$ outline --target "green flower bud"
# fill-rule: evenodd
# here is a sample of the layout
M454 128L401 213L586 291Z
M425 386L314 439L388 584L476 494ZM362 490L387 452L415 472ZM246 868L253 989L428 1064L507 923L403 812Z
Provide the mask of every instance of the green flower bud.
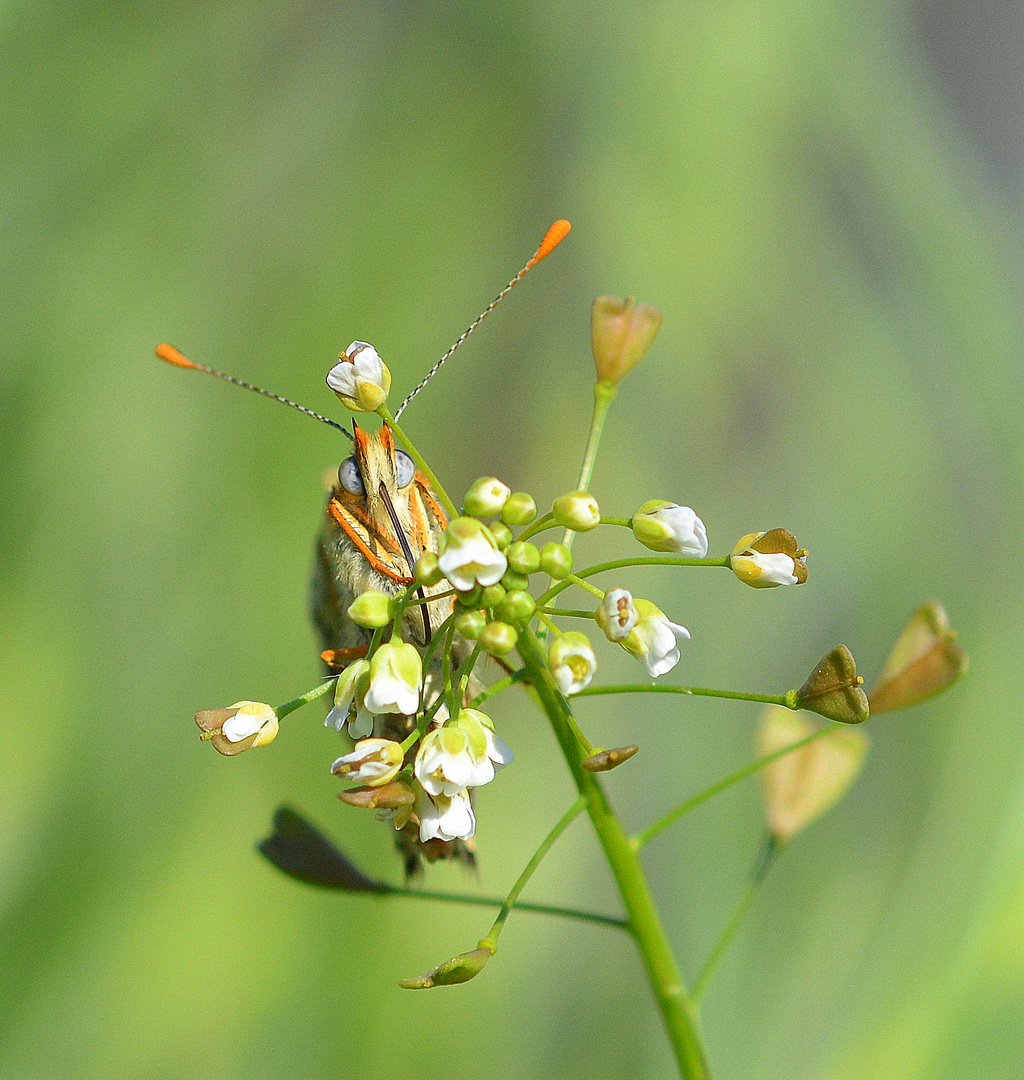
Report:
M475 950L452 958L444 963L420 976L404 980L398 984L401 988L414 989L421 989L444 985L452 985L467 982L478 974L493 953L493 948L480 947Z
M536 572L540 565L540 550L533 544L526 541L519 541L510 545L506 551L506 556L511 570L528 576Z
M528 590L529 585L529 580L527 576L513 570L509 570L501 577L501 583L507 592Z
M553 508L554 519L557 524L573 531L589 531L597 526L600 520L600 511L596 499L587 492L577 491L561 496L554 501Z
M536 610L536 602L530 593L517 590L508 593L496 609L496 613L500 619L515 626L525 626L532 618Z
M512 532L508 525L502 522L495 522L489 526L491 532L499 551L504 552L512 542L513 536Z
M480 599L482 588L479 584L464 592L457 593L456 603L462 607L472 609L479 607Z
M537 513L536 504L532 496L524 492L514 492L509 497L501 511L501 520L508 525L517 526L523 526L533 521Z
M500 583L485 587L481 591L479 601L479 607L487 609L494 608L500 604L504 599L506 595L506 590Z
M464 611L455 618L455 628L457 633L467 640L474 641L479 638L487 624L487 619L483 612L478 610Z
M495 477L482 477L473 482L464 497L464 513L477 518L491 517L500 513L510 494L510 489Z
M571 550L564 544L553 542L549 542L542 547L540 553L540 570L555 580L561 580L568 576L572 570L573 562Z
M439 567L436 553L425 550L416 561L413 568L413 575L417 583L424 586L433 586L440 582L444 576Z
M868 699L862 688L863 680L856 672L856 665L853 657L846 645L839 645L823 658L801 688L786 697L792 696L792 707L815 712L837 722L848 724L857 724L867 720L869 713Z
M375 590L369 590L357 596L347 610L349 617L358 625L368 629L377 629L388 624L394 616L389 595Z
M506 655L516 646L518 639L518 631L512 626L502 621L492 621L485 627L478 640L482 648L490 655L498 657Z

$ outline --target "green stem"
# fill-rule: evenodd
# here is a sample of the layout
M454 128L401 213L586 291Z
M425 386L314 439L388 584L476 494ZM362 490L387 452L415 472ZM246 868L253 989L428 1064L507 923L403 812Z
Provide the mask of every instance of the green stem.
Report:
M460 709L461 709L472 672L481 654L482 649L479 643L475 643L471 652L467 659L460 665L459 672L459 683L458 698Z
M449 716L453 718L458 715L460 703L456 698L452 679L451 656L452 641L454 636L454 619L445 635L445 641L442 651L442 675L445 698L448 704Z
M812 733L786 747L760 758L722 779L715 784L687 800L633 838L632 842L635 849L639 849L674 822L723 790L757 772L772 762L829 733L835 728L826 727Z
M402 443L418 467L427 479L448 513L450 519L459 516L456 508L430 467L400 426L388 409L386 404L382 404L376 411Z
M491 929L483 940L479 943L479 947L489 948L492 953L496 950L497 940L506 921L522 890L555 842L568 826L584 808L585 801L582 794L556 824L541 843L514 884L499 912Z
M519 647L531 684L552 726L579 792L586 799L586 808L615 879L627 913L629 926L641 956L648 980L662 1016L683 1080L709 1080L710 1074L703 1052L696 1014L666 936L636 852L609 802L603 787L596 777L582 768L579 748L569 722L571 712L546 666L544 653L535 635L527 629L520 637Z
M570 573L564 580L564 582L574 584L580 587L594 596L599 600L603 600L605 593L601 590L590 584L581 577Z
M553 519L553 513L548 512L536 520L519 535L517 539L521 541L528 540L537 534L549 528L557 527Z
M508 901L499 897L490 897L467 894L458 894L392 885L387 885L378 891L380 895L400 896L418 899L457 903L475 906L494 907L501 908ZM629 929L628 922L622 918L554 905L527 902L515 903L516 910L561 916L620 929Z
M590 432L579 476L576 491L587 491L591 478L608 410L617 393L615 385L608 381L599 381L594 388L594 402ZM563 533L562 544L571 549L575 535L574 531L567 529Z
M538 609L541 615L582 618L593 620L595 616L594 610L570 609L554 608L544 608Z
M517 683L524 681L526 673L521 669L493 683L485 689L470 703L470 707L477 708L485 701L502 691Z
M733 912L712 949L693 987L692 995L695 1003L699 1002L713 974L736 934L759 891L780 849L778 842L773 834L769 834L759 854L751 878Z
M729 556L699 559L680 556L669 556L667 557L642 557L611 561L593 566L575 573L574 578L587 578L610 570L645 565L674 566L704 566L729 567ZM538 606L544 604L559 594L571 585L579 583L567 578L552 586L537 599Z
M579 697L621 693L669 693L740 700L773 704L791 708L790 695L766 695L702 688L660 684L623 684L586 688L573 696Z
M337 677L330 677L308 692L274 709L278 720L306 704L322 696L335 686Z

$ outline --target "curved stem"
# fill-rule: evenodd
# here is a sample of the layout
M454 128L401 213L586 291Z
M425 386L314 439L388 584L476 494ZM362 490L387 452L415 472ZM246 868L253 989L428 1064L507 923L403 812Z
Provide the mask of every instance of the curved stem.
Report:
M627 913L629 926L640 953L649 982L663 1019L683 1080L709 1080L710 1074L704 1055L695 1011L670 947L636 852L608 800L602 785L595 776L582 768L579 748L569 723L570 708L554 683L544 661L544 653L535 635L528 630L521 635L518 646L531 684L552 726L579 792L586 799L586 808L615 879Z
M337 676L329 676L325 681L304 694L274 709L276 716L280 719L306 704L326 694L337 683Z
M524 681L526 672L520 669L491 684L475 697L470 704L470 708L478 708L483 702L515 684Z
M491 929L486 936L479 944L480 947L489 947L491 952L495 951L498 937L522 890L555 842L568 826L584 808L585 802L582 794L555 825L541 843L515 882L500 910Z
M582 618L593 620L595 616L594 610L572 609L564 609L553 607L549 608L538 609L541 615Z
M575 573L576 578L587 578L610 570L645 565L674 566L701 566L730 567L729 556L699 559L679 556L667 556L665 557L642 557L611 561L593 566ZM538 606L544 604L576 582L569 579L565 579L552 586L537 599Z
M379 894L456 903L475 906L494 907L501 907L508 901L502 898L452 893L391 885L386 885ZM528 911L565 917L621 929L629 929L627 921L622 918L560 906L528 902L519 902L515 904L516 911Z
M690 696L700 696L741 700L780 705L788 708L792 708L788 694L778 695L762 695L742 692L658 684L620 684L586 688L578 692L575 697L594 696L619 693L672 693Z
M708 788L687 800L633 838L632 843L635 849L639 849L655 836L684 815L730 786L752 775L772 762L829 733L835 728L827 727L816 731L779 750L758 759L724 778Z
M713 974L736 934L759 891L780 849L778 842L773 834L769 834L758 856L751 879L745 889L731 916L711 950L699 975L694 984L692 995L695 1003L699 1002Z
M521 533L517 539L521 541L529 540L535 535L549 528L553 528L557 527L553 517L553 513L549 512L539 518L530 525Z

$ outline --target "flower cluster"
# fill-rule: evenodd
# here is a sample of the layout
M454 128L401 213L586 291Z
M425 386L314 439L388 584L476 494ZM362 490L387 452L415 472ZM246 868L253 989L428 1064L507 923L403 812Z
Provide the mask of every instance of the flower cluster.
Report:
M354 340L331 369L326 381L349 410L379 413L387 425L375 441L359 431L348 469L359 477L332 498L328 513L344 533L325 548L351 602L330 617L353 628L362 646L325 652L324 659L340 670L325 725L352 738L355 747L335 759L330 772L356 786L340 794L346 803L372 809L422 846L470 840L477 825L470 791L489 783L513 756L478 705L490 695L477 668L482 656L494 657L517 681L532 661L542 664L551 689L564 700L587 691L599 667L596 648L586 633L562 626L562 619L590 619L604 636L639 662L649 678L660 679L680 664L680 645L691 633L650 601L617 584L602 590L589 579L606 568L597 564L574 573L572 539L602 527L626 527L638 543L657 555L615 562L722 566L756 589L806 581L806 554L783 529L746 534L728 555L710 558L706 525L692 507L663 499L645 500L629 518L604 516L582 473L577 489L554 498L547 513L539 513L536 499L488 475L472 483L457 511L386 409L391 376L372 344ZM656 308L604 296L594 303L592 326L598 395L610 400L619 382L650 346L662 319ZM279 708L242 701L228 710L208 710L196 716L204 737L223 753L232 754L270 742L293 703ZM841 704L830 687L800 690L805 707L857 716L863 694L852 675L843 684ZM607 750L591 747L580 733L583 765L596 772L617 766L635 753L635 746ZM371 575L374 544L404 555L414 565L404 582L390 562ZM580 610L561 606L560 595L571 587L584 591L589 605ZM439 520L435 529L405 525L429 514ZM550 529L565 529L563 540L539 538ZM447 521L440 518L439 502L449 509ZM300 703L319 695L326 686L304 696ZM394 449L396 436L409 452Z
M343 462L329 497L314 579L314 615L333 674L308 693L277 708L252 700L195 714L202 738L228 757L272 742L285 715L334 689L325 726L354 744L333 761L330 773L351 785L338 798L391 824L411 874L420 860L451 856L471 861L477 823L473 795L514 759L482 705L496 695L524 683L547 716L580 795L542 842L478 946L401 985L415 989L463 982L479 973L496 948L497 938L531 872L576 814L586 809L617 880L628 918L600 919L629 929L648 962L664 950L647 917L650 901L637 853L641 845L698 804L754 771L762 770L768 838L752 883L757 888L779 850L845 793L863 764L868 740L857 728L871 711L906 707L940 692L962 674L967 660L940 606L926 603L907 624L870 694L846 646L832 647L799 688L772 695L655 683L678 667L689 630L616 580L597 587L604 573L639 566L724 568L755 590L805 583L807 552L785 528L746 533L727 554L709 556L708 530L694 508L675 501L647 499L628 518L607 515L587 489L604 419L619 383L647 351L662 321L657 309L612 297L599 297L592 310L592 339L597 378L590 438L576 485L539 513L536 499L488 475L472 483L458 510L396 421L388 409L389 371L371 344L353 341L326 378L348 410L377 413L385 425L373 436L353 424L354 453ZM608 748L591 746L574 713L576 695L657 691L768 703L759 738L761 757L627 839L595 775L616 768L638 753L638 743ZM274 833L259 849L281 869L302 880L344 889L385 894L404 891L361 874L314 829L282 809ZM699 994L753 893L749 890L698 980L691 1003L671 964L647 963L667 972L657 998L675 1009L669 1030L685 1029ZM563 620L585 620L642 666L641 683L593 687L599 656L590 637ZM579 568L574 565L573 540L600 528L625 529L648 553ZM526 269L545 257L568 231L568 222L557 222ZM157 354L179 366L195 366L167 345ZM686 1055L699 1059L699 1044L691 1031ZM563 593L585 597L583 607L569 607ZM799 711L816 713L831 725L800 717ZM547 530L565 530L561 539L543 538Z

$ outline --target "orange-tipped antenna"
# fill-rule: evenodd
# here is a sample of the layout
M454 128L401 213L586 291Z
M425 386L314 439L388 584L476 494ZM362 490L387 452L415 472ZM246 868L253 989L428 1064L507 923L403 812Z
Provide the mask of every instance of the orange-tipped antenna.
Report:
M476 328L495 308L529 270L553 251L569 232L571 228L570 222L564 219L555 222L548 230L536 252L528 262L457 340L405 399L394 414L397 421L408 405L433 377L456 350Z
M216 377L231 384L257 393L293 408L300 412L339 430L351 440L352 436L342 425L291 400L268 391L235 377L190 360L174 347L166 343L161 343L155 350L157 357L176 366L198 370Z

